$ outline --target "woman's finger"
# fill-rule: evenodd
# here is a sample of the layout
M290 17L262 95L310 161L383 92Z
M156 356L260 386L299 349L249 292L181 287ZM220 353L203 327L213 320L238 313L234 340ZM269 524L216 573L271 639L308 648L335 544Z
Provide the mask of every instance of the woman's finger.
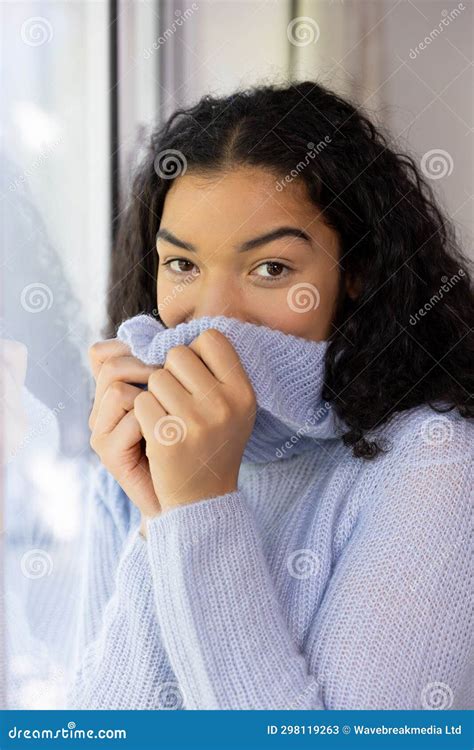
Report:
M107 389L96 412L89 417L89 428L99 434L106 434L111 432L125 415L125 414L133 409L134 401L137 395L141 392L140 388L128 384L121 381L114 381Z
M130 355L130 349L128 345L116 338L98 341L89 347L88 354L92 372L95 380L97 380L98 375L104 362L113 357L116 357Z
M239 387L242 382L242 375L246 381L249 380L240 360L239 356L231 343L223 333L215 329L207 329L189 344L189 348L197 354L216 379L222 383Z
M170 440L176 442L180 441L176 437L175 433L177 427L180 434L185 430L185 426L179 417L168 414L161 404L157 400L153 394L148 391L144 391L135 399L134 412L139 423L141 431L146 441L151 445L157 440L161 443L170 444Z
M116 357L108 358L104 363L101 368L97 378L95 398L91 414L92 421L96 419L97 412L104 394L107 389L113 382L118 381L126 382L131 384L136 383L147 384L149 376L157 367L145 365L135 357L129 356Z
M208 397L212 392L216 385L216 380L208 368L193 349L185 345L170 348L165 361L164 369L172 374L182 385L191 394L200 401Z
M111 456L116 456L123 452L123 445L133 446L140 442L143 436L140 426L132 409L125 414L107 437L107 450Z

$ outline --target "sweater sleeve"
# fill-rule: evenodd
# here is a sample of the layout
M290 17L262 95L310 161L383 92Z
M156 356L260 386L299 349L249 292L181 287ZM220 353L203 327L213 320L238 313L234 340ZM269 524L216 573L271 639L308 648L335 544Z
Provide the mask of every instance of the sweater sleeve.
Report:
M417 438L403 447L398 460L383 464L349 540L336 563L320 606L316 609L302 650L294 643L264 557L258 530L241 490L175 508L149 521L147 526L157 614L165 647L190 709L411 709L458 706L462 699L464 666L468 661L469 542L467 537L470 479L467 459L449 447L442 460Z
M161 642L154 604L151 575L146 550L147 543L137 527L132 527L126 535L114 519L113 509L118 486L103 468L99 466L98 479L93 491L87 529L86 555L81 600L81 618L77 628L76 657L73 675L68 687L67 708L78 709L157 709L170 707L181 708L181 696Z
M147 522L149 553L154 580L156 607L164 644L184 695L186 706L195 709L233 709L322 708L318 684L309 673L304 654L299 653L290 636L264 559L258 534L242 492L238 491L175 508Z
M472 619L472 530L473 484L472 426L467 420L431 416L420 418L410 429L398 435L391 451L372 467L357 491L361 498L360 511L353 533L336 563L321 605L315 615L308 642L311 669L317 669L324 684L323 696L328 707L334 709L373 709L390 710L469 709L473 706L472 645L470 626Z

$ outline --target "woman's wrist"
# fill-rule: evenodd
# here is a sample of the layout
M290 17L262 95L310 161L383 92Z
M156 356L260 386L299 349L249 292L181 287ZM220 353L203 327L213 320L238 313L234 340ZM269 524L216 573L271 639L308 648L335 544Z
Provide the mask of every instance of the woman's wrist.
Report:
M143 538L147 539L146 528L146 519L143 515L141 518L140 528L139 526L139 532Z
M145 516L143 513L141 516L141 520L139 529L139 533L146 539L147 539L147 521L150 520L155 517L161 515L161 512L157 512L154 516Z

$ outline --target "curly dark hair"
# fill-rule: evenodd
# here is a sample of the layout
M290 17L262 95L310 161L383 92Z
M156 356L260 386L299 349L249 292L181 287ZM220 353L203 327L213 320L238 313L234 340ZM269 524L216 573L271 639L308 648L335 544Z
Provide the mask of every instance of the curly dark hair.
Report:
M474 299L469 264L461 249L454 225L438 203L429 182L413 157L390 146L391 137L352 104L324 86L308 81L285 86L269 85L254 87L220 98L205 96L194 106L176 111L167 122L153 129L143 158L136 170L127 204L121 214L111 268L106 336L114 336L121 320L145 311L160 320L156 304L157 253L155 243L167 191L173 181L170 175L160 176L155 161L171 148L183 154L189 171L215 172L241 165L262 166L280 177L289 173L308 153L308 144L324 142L325 146L296 177L304 182L317 211L338 234L340 242L340 290L327 351L323 396L349 428L342 438L356 457L373 458L385 449L367 435L397 413L426 403L439 413L457 408L462 417L472 417ZM346 292L346 279L357 282L358 296L353 300Z

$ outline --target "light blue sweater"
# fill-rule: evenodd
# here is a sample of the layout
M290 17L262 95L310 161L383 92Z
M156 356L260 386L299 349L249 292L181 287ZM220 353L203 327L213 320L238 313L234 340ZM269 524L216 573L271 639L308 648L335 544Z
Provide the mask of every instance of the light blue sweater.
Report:
M121 324L118 334L145 363L162 364L170 346L189 343L209 326L222 331L233 344L256 392L258 408L255 426L245 450L236 491L178 507L147 522L147 541L139 532L140 514L112 477L101 467L96 473L89 523L81 625L78 632L76 673L69 690L68 707L86 709L366 709L472 708L471 591L470 520L471 516L473 424L453 412L440 415L425 405L400 413L372 434L392 449L372 461L355 458L339 437L343 427L321 397L327 342L315 342L224 316L200 318L167 330L150 316L137 316Z

